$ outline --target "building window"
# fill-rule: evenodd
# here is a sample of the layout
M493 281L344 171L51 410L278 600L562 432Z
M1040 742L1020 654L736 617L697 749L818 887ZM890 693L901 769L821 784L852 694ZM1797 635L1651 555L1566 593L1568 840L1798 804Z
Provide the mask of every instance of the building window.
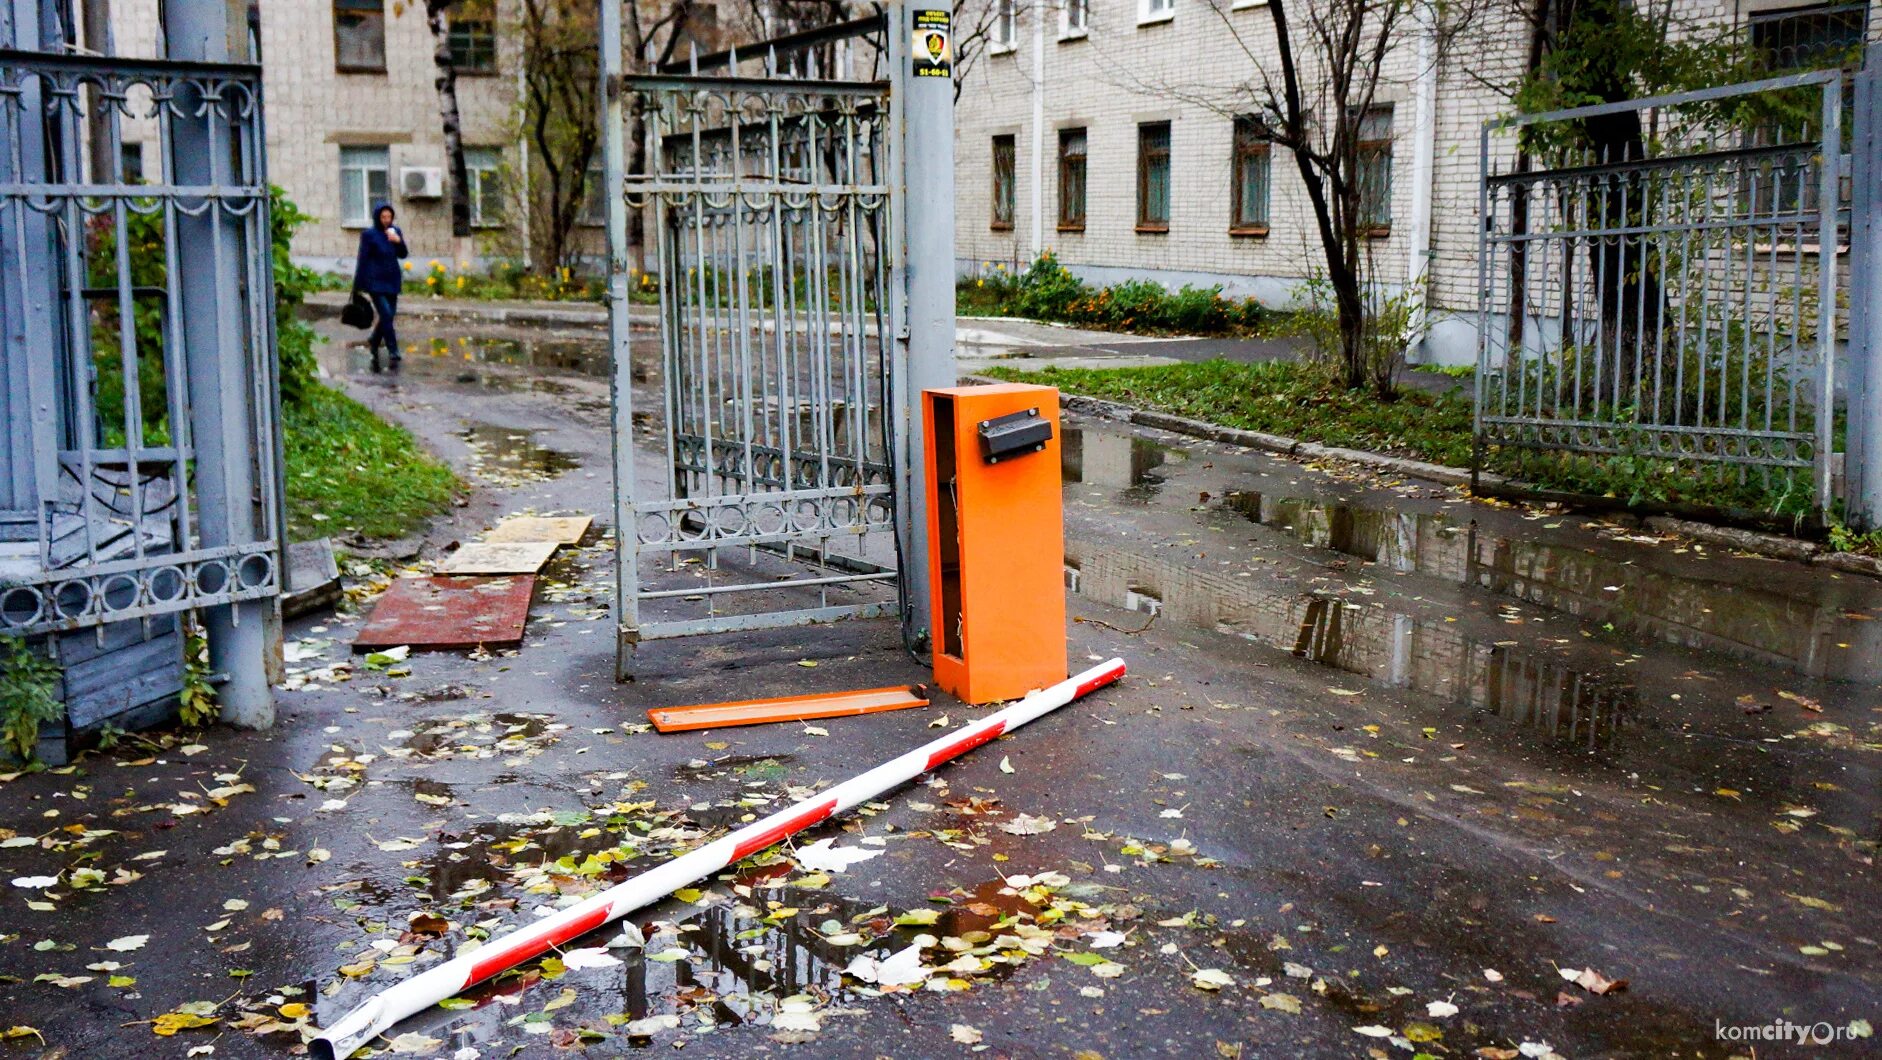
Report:
M1058 227L1060 231L1084 231L1086 222L1087 156L1087 130L1080 128L1061 130L1059 134L1059 216Z
M384 0L333 0L333 13L336 50L336 71L347 72L385 73L386 68Z
M601 165L597 164L589 167L586 172L583 205L579 220L582 225L599 227L607 224L608 191L606 186L605 171Z
M1017 17L1016 0L995 0L992 23L990 27L990 49L995 52L1011 51L1016 47L1017 37Z
M1232 234L1265 235L1269 230L1270 166L1270 145L1262 135L1262 125L1254 118L1245 116L1234 119L1230 230Z
M1359 214L1362 230L1369 236L1389 236L1392 220L1392 126L1393 108L1388 104L1367 109L1358 121L1357 138L1359 201Z
M145 180L144 157L143 145L141 142L132 141L120 143L120 155L122 184L142 184Z
M504 211L502 174L503 165L501 149L486 147L466 147L464 151L467 177L467 188L473 225L484 227L500 226L503 222Z
M1152 23L1168 21L1173 18L1175 0L1138 0L1138 21L1140 25Z
M341 219L343 226L366 227L372 224L371 210L374 204L389 200L389 150L385 147L356 147L342 146L340 150Z
M1060 39L1083 37L1088 33L1090 9L1090 0L1063 0L1060 13Z
M496 27L491 0L461 0L450 9L448 41L453 67L460 74L496 74Z
M1748 24L1751 48L1764 58L1766 65L1773 73L1839 67L1860 55L1867 15L1866 3L1835 3L1749 15Z
M1170 218L1171 146L1171 126L1169 122L1140 123L1138 130L1137 232L1167 232Z
M1015 138L1012 134L992 137L992 215L991 228L998 230L1009 230L1013 228L1015 212Z

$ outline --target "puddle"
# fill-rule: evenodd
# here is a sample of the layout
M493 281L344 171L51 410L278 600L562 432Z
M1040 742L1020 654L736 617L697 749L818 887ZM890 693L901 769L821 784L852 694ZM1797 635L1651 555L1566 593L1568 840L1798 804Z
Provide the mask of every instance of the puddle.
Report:
M556 740L556 734L569 727L546 715L511 713L486 714L472 713L457 717L430 719L414 723L400 746L408 755L396 756L428 759L461 758L481 759L516 753L532 756L540 753Z
M535 442L535 431L477 423L469 426L461 434L470 450L472 467L481 476L504 486L551 479L567 471L582 466L579 460L570 454L543 446Z
M1221 508L1314 547L1331 549L1393 571L1420 573L1562 612L1615 633L1645 635L1670 643L1782 666L1812 677L1871 683L1882 681L1882 623L1863 613L1878 603L1867 587L1803 578L1822 590L1817 598L1787 590L1780 570L1766 586L1706 578L1703 571L1683 572L1677 567L1703 567L1707 560L1668 554L1631 562L1584 549L1504 536L1436 514L1396 511L1249 492L1226 493Z
M645 949L619 948L608 952L622 964L601 969L569 971L550 984L527 980L496 980L463 993L474 1007L434 1019L424 1033L447 1040L443 1055L513 1037L515 1025L554 997L560 987L576 987L583 1012L614 1015L621 1022L676 1015L690 1034L710 1033L713 1028L769 1025L784 998L808 997L825 1016L822 1034L841 1033L844 1008L876 1002L843 976L843 969L858 956L884 959L925 933L987 947L996 928L1035 908L1016 895L1000 895L1001 883L987 883L943 910L933 925L897 927L890 909L819 891L772 886L785 865L746 873L732 884L749 890L749 898L718 889L695 903L656 915L646 912L628 917L647 939ZM615 1037L611 1049L666 1047L666 1031L650 1037ZM1001 978L1018 966L993 953L995 966L972 976L980 981ZM612 926L580 941L579 946L599 946L619 933ZM649 955L683 948L688 955L678 960L650 960ZM852 934L863 936L857 945L829 941ZM548 851L524 850L516 856L546 856ZM945 961L944 951L931 950L931 961Z
M1628 726L1638 696L1633 684L1608 674L1578 671L1563 661L1512 644L1477 640L1452 623L1423 621L1338 597L1282 588L1130 554L1098 553L1083 555L1076 544L1068 545L1068 584L1081 596L1142 613L1159 615L1176 624L1220 631L1254 640L1318 663L1396 687L1421 692L1540 732L1565 749L1602 750L1617 742Z
M452 339L431 336L406 354L409 361L424 358L460 363L499 365L602 378L609 375L609 348L605 339L563 337L538 339L466 335Z
M1061 451L1062 481L1126 490L1140 489L1153 493L1164 480L1156 471L1166 464L1186 460L1187 452L1134 434L1062 427Z

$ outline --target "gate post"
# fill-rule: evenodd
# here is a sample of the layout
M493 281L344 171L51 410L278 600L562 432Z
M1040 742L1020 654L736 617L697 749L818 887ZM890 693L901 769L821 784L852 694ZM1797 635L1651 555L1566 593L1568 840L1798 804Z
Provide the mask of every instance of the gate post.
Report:
M1848 437L1845 470L1845 517L1859 531L1882 529L1882 45L1872 44L1867 47L1865 62L1855 79L1855 114L1852 143L1851 266L1849 336Z
M634 646L624 638L623 631L639 628L638 599L632 588L638 569L632 501L636 490L633 445L632 374L630 342L627 203L625 199L626 127L622 9L619 0L605 0L601 5L601 59L602 121L607 235L608 300L614 516L616 539L616 585L613 618L617 681L630 678Z
M257 389L247 374L249 341L265 341L268 336L248 334L243 317L244 263L251 254L269 254L268 247L244 245L239 223L213 195L200 215L175 214L178 260L190 264L177 278L182 358L188 369L189 439L197 462L198 531L203 548L246 545L264 539L269 521L256 502L271 492L260 489L256 471L273 475L278 468L259 463L256 424L264 411L250 406L252 397L262 393L279 408L279 393L272 385ZM209 606L201 611L213 669L228 676L218 695L223 720L246 728L267 728L274 722L269 662L280 632L276 599L266 599ZM205 105L195 119L202 90L186 87L175 118L172 156L164 166L175 184L220 187L236 183L228 127L217 124L218 107ZM227 63L239 57L246 21L231 0L167 0L162 18L169 59ZM275 551L276 571L280 571L285 552ZM263 298L263 290L249 290L248 299Z
M955 357L954 138L951 8L919 8L920 1L888 4L887 39L892 86L893 141L898 157L890 173L903 192L897 199L891 227L902 234L891 289L904 304L891 317L896 342L891 371L894 380L894 455L897 502L897 535L900 542L904 640L911 649L922 650L931 641L927 493L923 479L922 391L957 384ZM946 43L939 64L934 56L918 57L912 48L917 25L940 30Z

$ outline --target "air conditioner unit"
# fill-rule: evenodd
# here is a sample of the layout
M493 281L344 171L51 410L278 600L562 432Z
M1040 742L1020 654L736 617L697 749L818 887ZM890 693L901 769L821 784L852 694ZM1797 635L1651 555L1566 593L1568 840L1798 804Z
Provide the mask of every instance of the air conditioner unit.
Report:
M408 199L437 199L443 197L443 170L438 167L405 167L401 169L400 179L401 197Z

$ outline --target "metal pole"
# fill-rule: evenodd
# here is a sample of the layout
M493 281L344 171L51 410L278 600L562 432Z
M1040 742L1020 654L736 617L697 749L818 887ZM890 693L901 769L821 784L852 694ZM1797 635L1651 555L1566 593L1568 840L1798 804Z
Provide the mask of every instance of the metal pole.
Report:
M920 399L923 390L953 386L957 381L955 358L954 146L952 77L915 77L911 42L916 13L948 19L952 12L899 3L890 6L888 31L895 126L901 155L897 176L905 302L903 322L898 332L904 352L898 359L897 448L898 533L903 534L904 635L910 648L924 648L931 639L927 497L923 471L924 432Z
M638 601L633 590L637 571L637 543L631 505L635 490L628 272L627 207L625 196L625 114L621 0L603 0L601 22L601 65L603 109L604 188L607 198L608 299L611 366L612 456L615 476L614 509L617 554L615 604L616 674L621 681L629 677L634 647L623 634L639 628Z
M1845 470L1846 522L1862 532L1882 529L1882 214L1882 76L1882 44L1869 45L1864 66L1855 79L1856 98L1852 153L1851 256L1852 262L1849 336L1848 443Z
M1033 59L1031 113L1032 124L1030 169L1031 183L1029 208L1031 213L1031 258L1036 260L1044 251L1043 197L1044 193L1044 159L1046 147L1046 136L1044 128L1045 54L1045 25L1050 13L1057 6L1044 0L1033 0L1030 13L1033 20Z
M212 196L200 215L175 214L177 260L172 263L182 313L178 329L188 370L191 414L187 432L195 463L200 546L207 548L258 541L263 521L257 512L255 418L263 412L250 406L247 350L241 311L243 288L240 265L245 254L266 252L266 247L245 247L240 237L240 220ZM219 693L222 719L242 727L266 728L275 720L267 663L277 619L276 599L207 607L202 612L212 668L228 676ZM229 171L231 125L217 120L218 106L206 105L199 88L179 86L171 157L165 161L170 181L180 185L216 186L236 183ZM245 52L245 39L232 38L232 26L242 25L230 0L170 0L163 6L163 28L171 60L230 62Z

